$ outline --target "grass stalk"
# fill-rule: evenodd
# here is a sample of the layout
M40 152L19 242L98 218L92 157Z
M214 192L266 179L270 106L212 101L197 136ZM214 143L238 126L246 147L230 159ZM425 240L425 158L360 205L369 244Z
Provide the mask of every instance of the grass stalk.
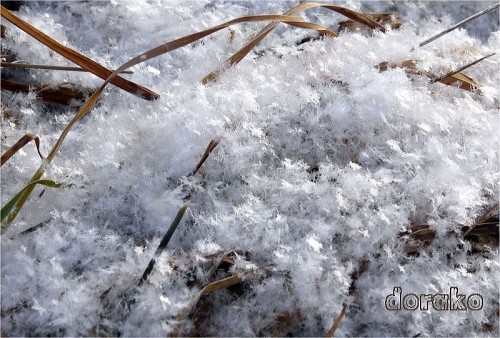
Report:
M419 44L419 47L422 47L431 42L445 35L454 30L463 26L469 22L487 13L499 8L500 4L500 3L498 3L494 5L469 17L460 22L453 26L431 37L425 40Z
M74 50L63 45L45 34L36 28L20 18L11 12L3 6L1 6L1 16L31 36L57 53L84 68L103 79L108 78L113 72L104 67L98 63L88 58ZM153 100L159 98L159 95L146 88L136 84L121 77L114 75L112 79L111 83L128 92L148 100Z
M487 58L491 57L491 56L495 55L495 53L491 53L491 54L485 56L457 69L450 72L444 75L438 77L430 81L431 84L442 80L446 78L454 75L478 63L482 61Z
M211 153L218 145L220 141L218 138L217 138L210 140L209 144L205 150L204 153L201 158L194 170L190 174L189 176L192 176L196 174Z
M331 5L309 2L305 2L294 7L283 14L285 16L290 16L301 12L305 10L317 7L322 7L339 13L357 22L367 26L373 29L377 28L385 32L385 27L367 15L343 7ZM201 80L202 84L207 84L216 80L218 76L224 69L237 64L261 41L277 26L279 22L272 22L266 26L250 41L227 60L216 70L208 74ZM338 35L332 31L327 34L332 37L336 37Z
M32 64L20 62L0 62L0 67L11 68L30 69L53 70L71 71L84 72L89 72L89 70L84 68L78 67L64 66L44 65ZM123 71L122 74L133 74L133 71Z
M345 304L344 304L340 313L334 322L332 326L325 336L325 337L329 338L334 336L336 331L340 325L341 322L346 312L347 305Z
M64 184L60 183L57 183L51 180L44 180L38 179L32 181L13 197L9 202L2 207L1 212L1 222L7 217L13 214L12 210L16 205L19 199L26 197L25 191L32 191L37 184L55 188L59 188ZM2 223L1 231L4 232L4 224Z
M159 245L144 272L138 284L138 286L142 285L145 282L152 271L157 259L165 249L173 234L177 228L183 217L189 205L185 203L179 210L175 218L169 228L167 232L162 239Z
M319 25L307 22L297 17L284 15L258 15L254 16L247 16L234 19L202 31L185 36L158 46L127 61L109 75L101 86L97 90L83 105L77 113L64 129L57 141L48 155L45 162L36 172L28 183L31 188L22 190L22 194L16 203L11 213L7 218L5 227L13 221L26 202L35 187L30 184L40 179L43 175L45 170L45 166L51 163L73 125L77 123L82 117L86 115L97 102L105 88L107 84L113 81L117 77L119 73L131 67L161 55L185 46L230 26L237 24L251 22L260 22L264 21L281 22L291 25L303 28L316 30L322 33L335 35L335 33ZM11 21L17 22L12 17L19 19L7 10L2 7L2 16ZM44 36L49 39L60 45L59 43L40 32Z

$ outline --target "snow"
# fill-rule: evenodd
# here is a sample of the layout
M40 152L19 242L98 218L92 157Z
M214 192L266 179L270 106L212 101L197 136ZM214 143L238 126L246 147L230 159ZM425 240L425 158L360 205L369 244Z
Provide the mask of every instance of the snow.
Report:
M400 68L379 72L376 66L382 62L416 61L418 69L441 74L499 49L498 10L419 49L418 43L495 2L367 2L347 1L334 4L368 12L396 12L405 24L387 32L342 31L337 39L323 38L297 45L303 38L317 34L281 24L239 64L223 72L217 82L204 86L199 81L236 51L265 24L243 24L216 33L198 42L133 67L127 78L162 95L158 101L144 101L109 84L97 106L73 128L44 177L73 185L63 189L47 189L41 198L38 187L21 213L1 238L1 331L8 336L93 336L103 334L130 336L165 336L177 330L177 319L206 284L214 264L207 256L235 251L235 262L225 274L219 269L210 282L236 273L244 279L242 292L224 289L209 295L212 305L201 335L241 336L262 334L279 314L301 311L300 325L290 332L295 335L322 336L328 331L346 303L348 310L336 334L340 336L379 336L498 335L498 246L487 255L467 255L468 242L449 236L469 224L499 197L498 154L498 56L487 59L464 72L480 84L481 94L438 83L429 85L429 78L407 74ZM283 13L299 3L284 1L146 1L79 2L33 2L16 13L52 37L111 69L158 45L246 14ZM28 131L41 137L43 155L47 153L76 111L76 107L49 107L35 100L35 96L2 92L2 103L14 111L12 119L2 118L2 151ZM385 298L399 285L405 294L446 294L453 286L466 295L478 293L485 299L481 311L389 311L384 308ZM1 168L2 206L25 185L40 163L35 147L28 145ZM2 19L11 38L2 39L2 45L32 64L71 64ZM426 223L437 233L434 242L418 256L408 257L398 234L413 225ZM180 207L189 199L190 207L145 284L135 286ZM103 80L85 73L31 70L32 77L43 83L73 82L97 88ZM345 17L321 8L298 16L333 29ZM220 142L196 175L189 177L210 141L217 137ZM371 262L355 282L356 293L349 293L353 273L364 258ZM41 223L35 231L22 232Z

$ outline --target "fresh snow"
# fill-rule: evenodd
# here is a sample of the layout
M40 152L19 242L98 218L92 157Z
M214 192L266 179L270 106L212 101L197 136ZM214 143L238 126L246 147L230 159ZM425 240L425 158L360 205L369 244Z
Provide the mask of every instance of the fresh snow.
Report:
M467 225L499 199L498 116L499 66L497 54L463 72L479 83L482 94L466 91L396 69L380 72L374 67L384 61L398 63L412 58L420 69L440 75L499 49L498 10L419 49L418 43L495 2L371 2L341 1L334 4L366 12L395 12L405 24L399 29L382 32L342 31L337 38L321 38L298 44L305 37L316 37L317 33L281 24L240 63L224 72L216 83L205 86L199 81L236 51L266 24L242 24L219 32L193 44L135 66L127 78L162 95L158 101L144 101L109 84L96 107L74 127L44 177L72 185L63 189L36 189L27 205L1 238L1 333L10 336L88 336L106 334L128 336L162 336L174 333L178 319L206 284L235 274L244 279L240 292L224 288L206 297L212 301L201 335L245 336L262 335L279 315L301 312L293 335L324 336L347 303L347 310L336 336L498 336L499 266L497 246L488 255L466 254L471 245L450 235ZM241 16L285 12L299 2L233 1L64 1L28 3L17 14L53 38L111 69L155 46ZM2 103L14 113L1 121L3 151L28 131L41 137L42 153L46 154L78 108L46 106L30 95L2 92ZM387 310L384 302L397 286L406 294L447 294L453 286L463 295L480 294L485 303L479 311ZM1 168L2 206L26 184L40 163L35 147L29 144ZM72 65L2 19L9 30L1 45L32 64ZM436 240L418 256L408 257L399 233L417 224L428 224L436 233ZM31 70L26 76L50 84L69 82L95 88L103 81L89 73ZM180 207L189 199L189 209L148 279L139 287L135 286ZM334 29L345 17L319 7L298 16ZM238 253L231 269L206 279L215 263L205 257L233 250ZM220 143L197 174L189 177L210 141L217 137ZM368 260L367 270L359 275L354 294L348 290L361 261ZM41 223L33 232L21 232ZM189 332L189 319L183 328Z

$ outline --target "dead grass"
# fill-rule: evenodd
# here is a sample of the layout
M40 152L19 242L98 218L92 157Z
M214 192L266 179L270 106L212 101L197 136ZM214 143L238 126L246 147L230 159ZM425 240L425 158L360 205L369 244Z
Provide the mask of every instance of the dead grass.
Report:
M23 137L19 139L16 143L7 149L1 156L1 161L0 166L2 166L17 152L21 149L27 144L32 141L34 141L39 155L42 160L44 158L40 151L40 138L37 136L30 133L26 133Z
M158 94L142 86L122 78L118 74L133 66L192 43L218 31L236 24L258 22L270 22L267 26L259 32L246 44L223 63L220 67L203 78L202 83L207 84L216 80L223 70L238 63L280 23L315 31L321 35L334 38L344 30L375 29L385 31L387 27L398 29L402 24L401 20L390 13L363 14L343 7L325 4L303 3L280 15L266 15L248 16L234 19L222 24L160 45L131 59L115 70L110 70L72 49L66 47L15 15L3 7L1 13L2 17L50 48L88 71L105 80L103 84L88 98L62 132L46 159L48 164L52 161L73 125L89 112L99 99L107 84L110 83L128 92L148 100L158 98ZM265 274L271 274L269 267L261 267L256 271L233 273L229 272L236 262L236 256L245 257L247 253L239 253L235 250L204 257L212 266L204 279L210 283L204 284L200 281L194 281L191 286L200 290L176 319L179 324L173 335L202 335L210 324L210 314L218 310L209 298L219 291L240 286L240 292L246 292L245 279L266 278ZM471 243L472 249L471 254L485 254L494 249L498 249L498 203L487 209L472 225L463 226L460 234L449 234ZM382 71L397 67L404 68L409 75L425 76L436 82L448 85L456 85L465 90L476 91L479 86L474 80L462 73L467 67L440 77L436 74L418 70L416 62L410 59L398 64L386 62L376 66ZM72 100L82 100L85 96L83 91L60 86L36 85L27 85L2 79L2 90L25 91L33 90L45 101L66 104ZM399 240L405 244L405 253L409 256L422 254L436 239L436 232L427 224L412 225L410 230L399 234ZM2 230L15 219L36 184L56 186L55 182L41 179L45 171L41 166L27 184L17 195L2 208L2 219L7 218L2 225ZM300 325L305 317L298 308L274 315L272 324L255 328L259 334L267 336L284 336L289 334ZM343 15L351 20L340 23L338 33L314 23L305 21L293 15L308 9L320 7ZM155 260L165 248L188 206L183 206L179 212L142 276L139 285L146 281L154 266ZM41 158L39 137L28 133L2 155L2 165L27 143L34 141ZM371 259L367 258L358 262L358 267L351 275L352 282L349 294L355 297L357 293L356 281L368 268ZM334 336L348 310L349 304L344 304L338 316L325 334L328 338ZM219 139L212 139L191 175L195 175L219 143ZM96 327L94 333L98 335L117 334ZM184 325L189 321L193 322L192 328L186 332ZM223 273L226 277L213 280L213 276ZM8 32L2 24L1 34L3 38ZM109 289L103 295L103 299L107 297ZM175 269L175 258L172 262Z

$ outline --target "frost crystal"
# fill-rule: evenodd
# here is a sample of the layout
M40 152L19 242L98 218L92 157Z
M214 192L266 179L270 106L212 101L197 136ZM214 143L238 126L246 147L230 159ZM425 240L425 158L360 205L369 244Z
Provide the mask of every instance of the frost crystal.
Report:
M199 81L247 42L264 25L246 24L223 30L195 43L133 67L134 74L123 76L162 95L158 101L146 101L110 85L95 108L73 128L44 177L71 184L70 188L37 190L16 220L2 236L1 292L2 334L9 336L161 336L177 334L215 336L325 336L346 303L347 310L336 336L498 336L498 241L481 243L461 234L498 201L498 73L498 59L489 58L464 72L480 85L477 92L439 83L431 84L423 72L442 74L490 52L499 52L498 11L421 48L412 48L431 35L488 6L490 2L346 2L334 3L367 13L396 12L405 24L386 33L344 28L337 38L319 37L311 31L280 24L240 63L223 71L216 82L202 86ZM56 39L111 69L155 46L241 16L285 12L298 3L282 1L94 2L69 1L65 2L27 2L17 14ZM2 102L12 113L2 119L2 147L12 144L27 131L40 136L44 155L75 113L73 108L44 106L32 94L2 93ZM481 310L454 311L414 310L389 311L385 306L386 298L399 287L404 294L427 295L447 294L454 287L463 295L480 294L484 302ZM2 167L2 205L23 188L40 161L35 148L28 145ZM66 61L5 21L12 38L2 39L2 46L29 63L64 65ZM89 74L32 70L29 75L44 83L73 82L96 89L103 81ZM139 279L179 209L188 200L190 207L145 283L138 287ZM297 15L309 21L337 30L346 17L318 7ZM376 67L384 62L399 64L407 60L414 60L416 69L390 68L382 72ZM211 140L220 140L196 175L193 171Z

